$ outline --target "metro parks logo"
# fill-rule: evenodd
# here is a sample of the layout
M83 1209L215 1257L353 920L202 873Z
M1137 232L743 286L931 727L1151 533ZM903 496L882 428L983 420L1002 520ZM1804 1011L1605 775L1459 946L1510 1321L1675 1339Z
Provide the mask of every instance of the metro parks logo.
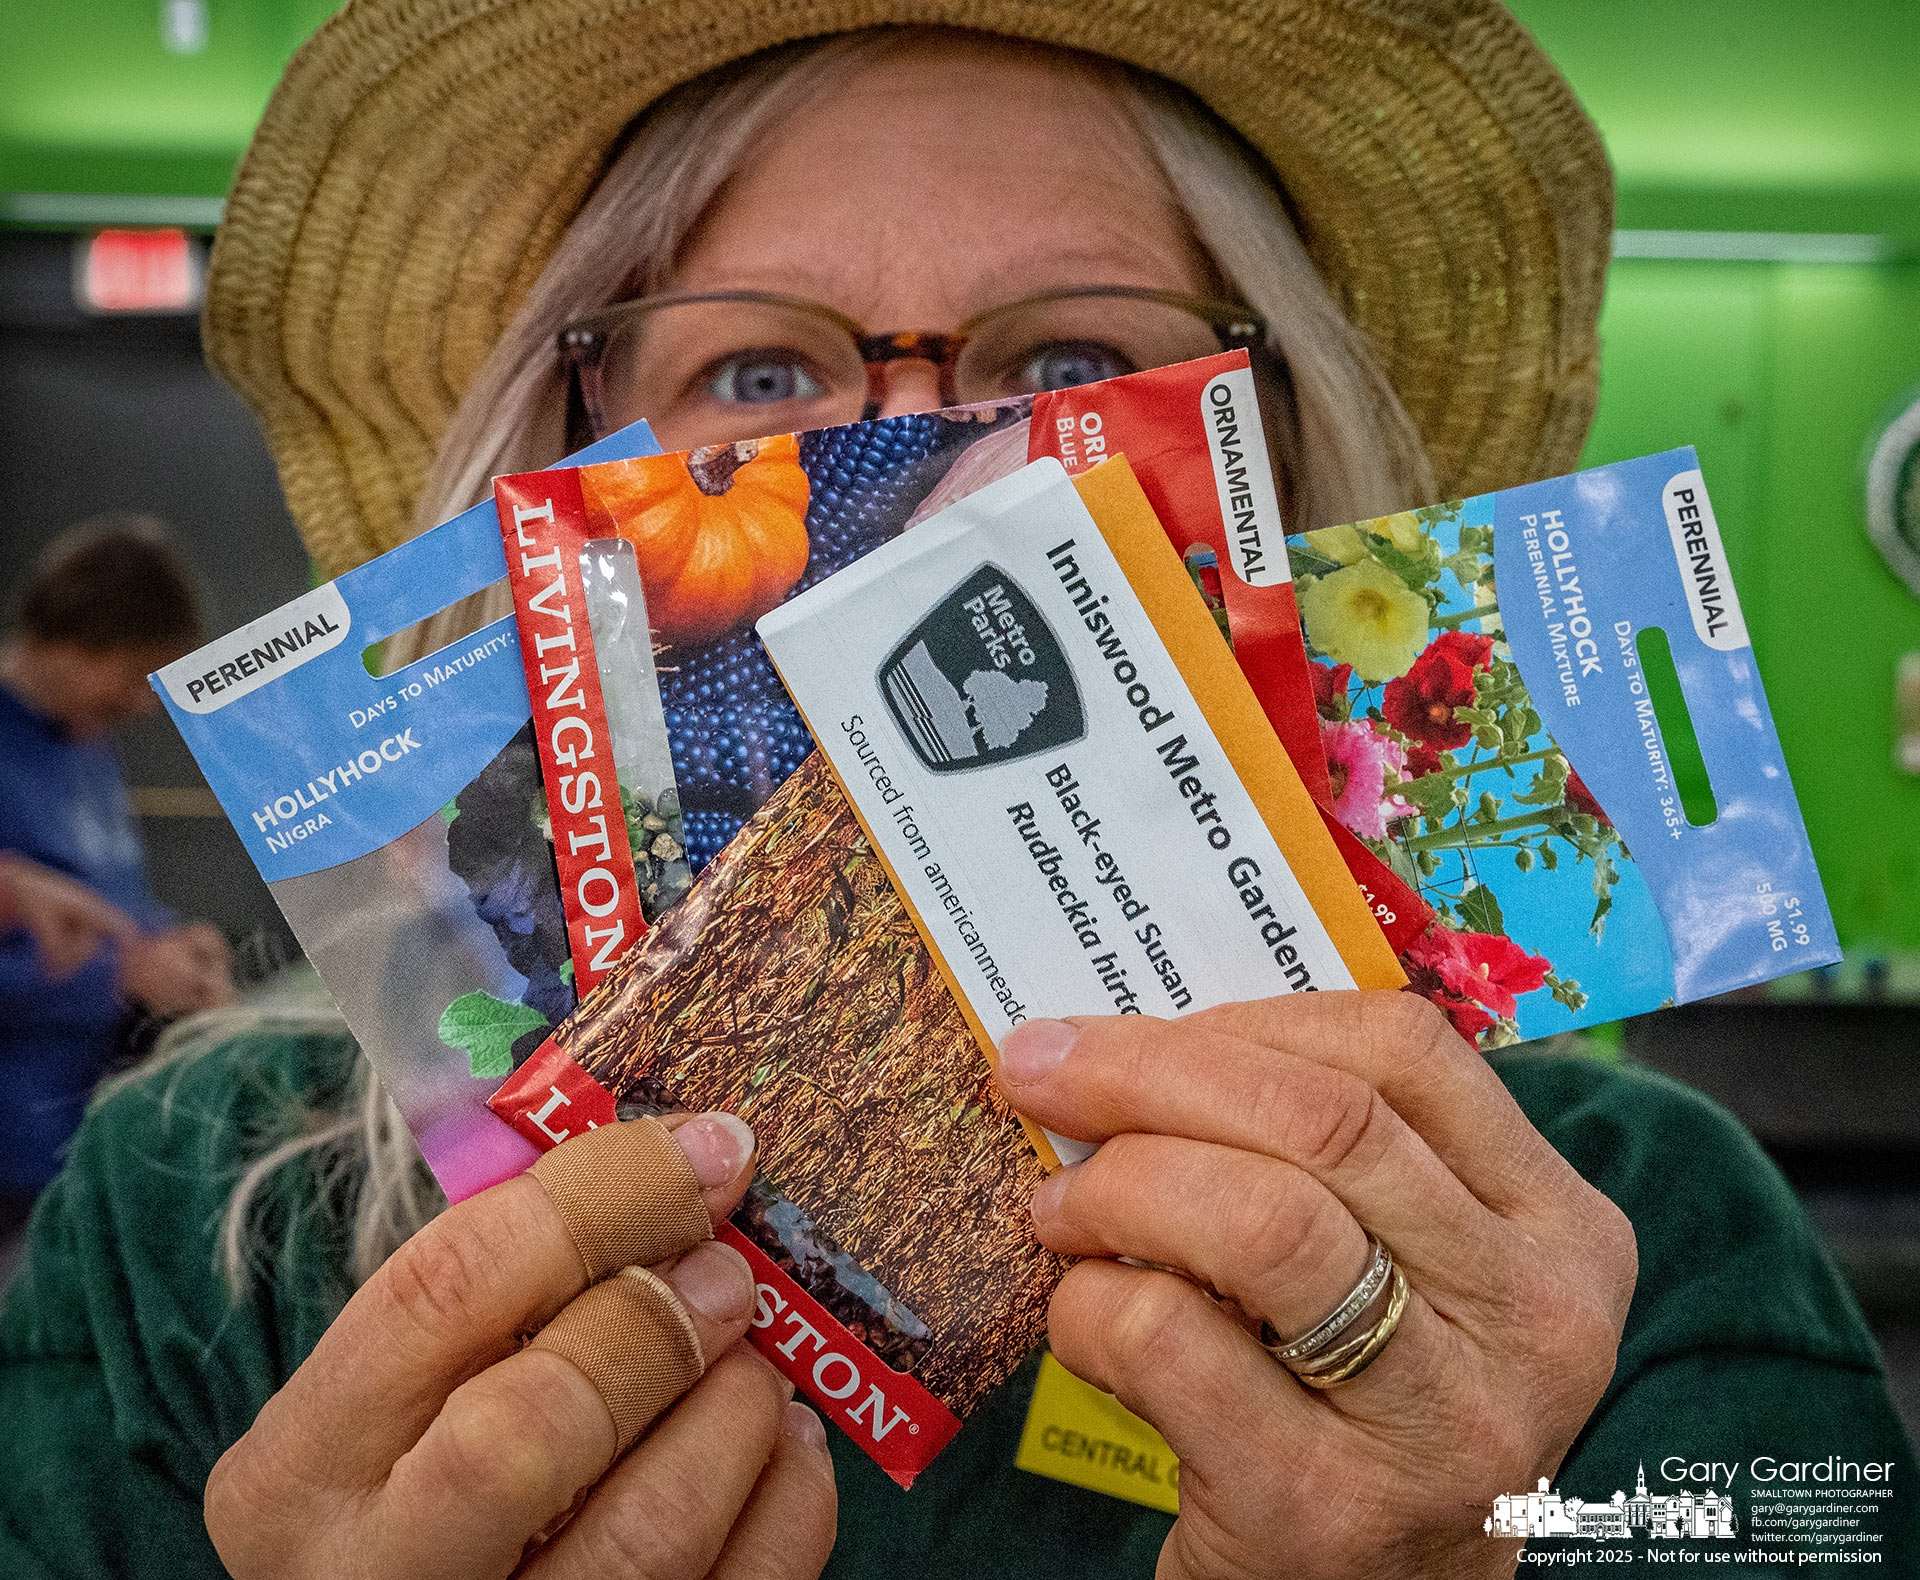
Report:
M1069 665L1045 619L1024 590L1003 569L984 563L938 602L900 642L879 669L877 681L890 713L922 763L936 774L983 767L1055 749L1080 739L1087 728L1082 700Z

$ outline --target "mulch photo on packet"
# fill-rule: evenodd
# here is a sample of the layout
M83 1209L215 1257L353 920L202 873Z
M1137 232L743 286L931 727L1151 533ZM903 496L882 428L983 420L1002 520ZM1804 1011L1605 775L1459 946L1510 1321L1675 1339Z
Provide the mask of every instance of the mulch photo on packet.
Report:
M1025 1204L1045 1170L997 1089L966 1022L823 759L816 754L749 821L664 922L630 951L542 1051L495 1095L495 1111L542 1144L586 1124L646 1111L719 1108L740 1114L759 1137L762 1177L722 1235L753 1262L760 1287L754 1343L900 1483L907 1486L973 1409L1041 1339L1048 1298L1065 1265L1033 1239Z

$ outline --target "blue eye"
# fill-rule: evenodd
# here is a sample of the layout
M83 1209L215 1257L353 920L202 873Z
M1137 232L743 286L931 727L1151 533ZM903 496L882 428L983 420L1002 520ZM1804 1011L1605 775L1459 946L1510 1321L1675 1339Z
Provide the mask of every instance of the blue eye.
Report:
M1020 364L1017 381L1020 391L1033 393L1064 389L1112 378L1136 371L1133 361L1114 347L1096 341L1051 341L1032 348Z
M737 353L721 364L707 386L708 393L719 402L745 404L770 404L819 398L825 391L794 353L770 349Z

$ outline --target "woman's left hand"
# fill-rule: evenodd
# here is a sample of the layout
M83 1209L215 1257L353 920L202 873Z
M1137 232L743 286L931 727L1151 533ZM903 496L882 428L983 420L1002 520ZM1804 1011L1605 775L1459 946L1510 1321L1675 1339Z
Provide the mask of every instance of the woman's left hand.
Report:
M1492 1070L1428 1004L1406 993L1307 993L1220 1008L1173 1021L1111 1016L1022 1025L1003 1046L999 1080L1017 1109L1060 1135L1105 1143L1095 1156L1043 1183L1032 1201L1039 1236L1052 1249L1082 1257L1054 1296L1049 1337L1059 1361L1151 1422L1180 1457L1180 1516L1161 1555L1159 1575L1169 1578L1511 1575L1519 1544L1482 1533L1496 1494L1527 1491L1556 1468L1607 1386L1637 1273L1634 1235L1624 1215L1574 1171L1529 1123ZM1368 1260L1368 1231L1391 1250L1412 1289L1403 1320L1374 1363L1353 1380L1321 1392L1302 1386L1206 1288L1288 1338L1314 1328L1353 1290ZM1188 1277L1114 1261L1120 1257L1182 1269Z

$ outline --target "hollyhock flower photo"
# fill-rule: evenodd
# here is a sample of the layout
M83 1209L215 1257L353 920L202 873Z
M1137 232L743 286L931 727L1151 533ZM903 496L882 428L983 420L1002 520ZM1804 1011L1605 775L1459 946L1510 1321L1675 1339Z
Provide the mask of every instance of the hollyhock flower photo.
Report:
M1303 534L1304 539L1318 555L1342 565L1350 565L1368 557L1370 551L1365 537L1358 527L1348 525L1320 529Z
M1466 745L1474 733L1471 724L1456 717L1456 709L1473 705L1475 698L1475 672L1489 666L1493 644L1491 636L1448 630L1435 638L1405 674L1388 681L1382 696L1381 712L1390 724L1407 737L1439 750L1451 750Z
M1386 775L1404 776L1405 748L1362 721L1322 723L1322 739L1328 763L1334 815L1350 830L1365 839L1385 840L1388 820L1412 815L1415 809L1404 800L1387 792Z
M1458 1034L1470 1044L1477 1045L1484 1034L1498 1027L1498 1019L1477 1003L1444 995L1433 1000L1444 1012Z
M1288 541L1336 818L1432 905L1439 922L1402 957L1413 988L1441 1008L1459 1033L1479 1048L1494 1048L1558 1029L1533 994L1578 1017L1590 1000L1577 979L1555 971L1584 915L1586 943L1600 948L1627 851L1615 828L1551 736L1505 641L1494 571L1492 522L1458 502L1299 535ZM1513 902L1511 922L1495 888Z
M1417 512L1407 511L1379 519L1369 524L1371 531L1387 540L1403 554L1412 555L1420 554L1425 550L1431 539Z
M1409 781L1441 771L1442 764L1438 751L1423 742L1416 742L1408 748L1403 774L1404 778Z
M1313 647L1336 663L1348 664L1364 681L1379 682L1406 673L1427 643L1429 610L1428 600L1412 590L1402 578L1376 560L1367 558L1311 581L1299 591L1299 610Z
M1322 719L1338 721L1348 716L1348 689L1352 674L1352 666L1346 663L1333 668L1319 663L1310 663L1309 668L1317 712Z
M1433 927L1407 953L1435 974L1449 994L1481 1004L1500 1018L1511 1019L1516 1013L1518 996L1543 988L1552 964L1542 956L1531 954L1506 935L1458 931L1440 924Z
M1577 773L1569 767L1565 794L1567 803L1574 810L1595 818L1605 827L1612 827L1611 821L1599 803Z

